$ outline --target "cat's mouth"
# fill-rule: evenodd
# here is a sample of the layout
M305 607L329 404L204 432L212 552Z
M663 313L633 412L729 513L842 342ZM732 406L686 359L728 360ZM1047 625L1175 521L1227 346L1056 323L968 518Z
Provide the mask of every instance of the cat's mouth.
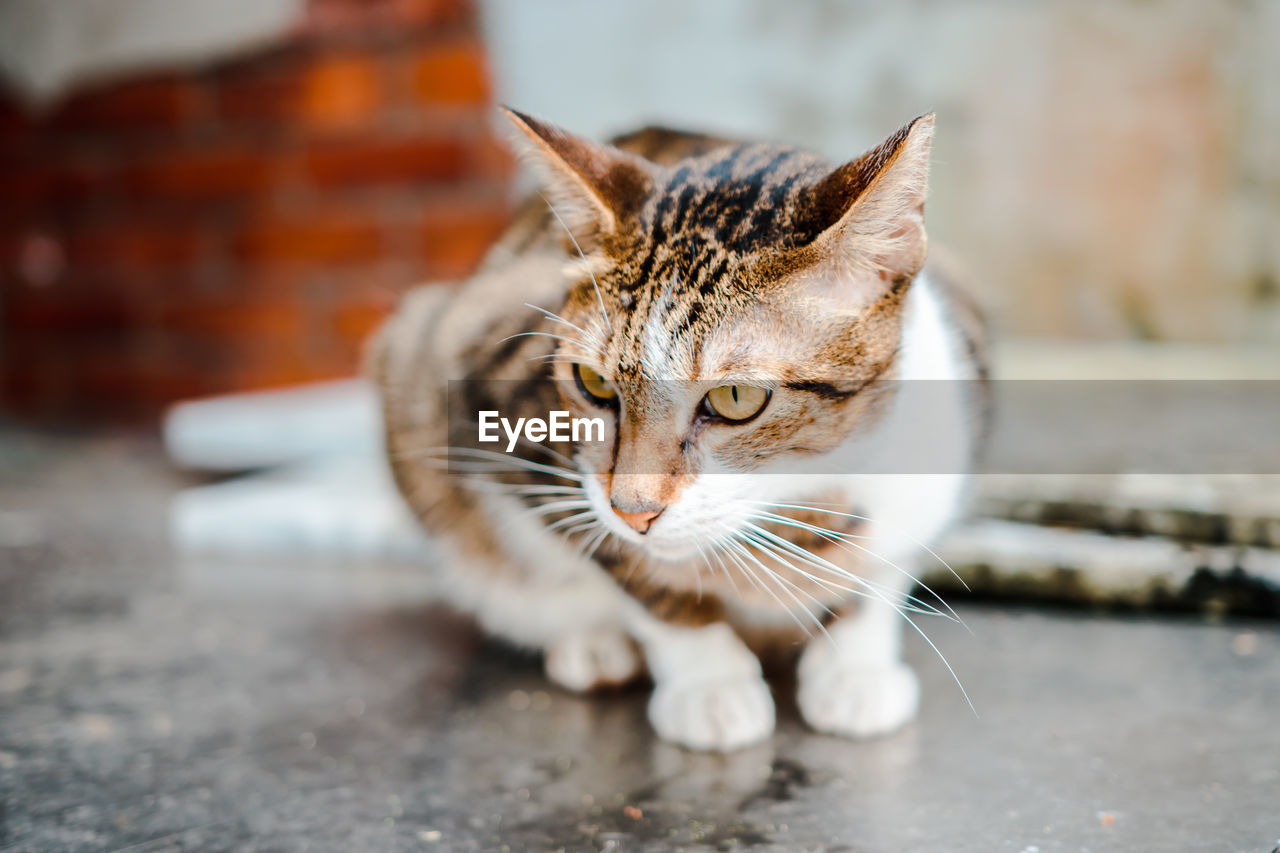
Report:
M634 543L647 557L670 562L682 562L697 557L697 550L692 544L684 542L653 540L647 540Z
M603 509L597 504L594 508L598 521L618 539L639 551L647 557L668 561L679 561L686 560L697 555L697 545L685 536L672 530L672 520L661 516L654 520L646 532L640 533L633 529L621 519L606 505Z
M664 519L660 517L654 520L649 528L643 533L634 530L613 512L611 506L602 509L598 505L594 510L601 523L619 539L648 554L656 556L675 553L684 550L677 547L678 543L671 541L663 524Z
M584 481L584 488L597 522L612 534L615 539L627 544L647 558L664 562L705 562L707 550L718 538L733 538L746 518L734 501L721 496L715 500L717 507L708 506L706 501L685 493L695 506L686 506L683 501L666 507L649 525L643 533L638 532L613 510L609 497L602 488L598 478L588 476Z
M706 547L710 544L705 535L699 535L687 520L657 518L645 534L638 533L620 521L607 509L602 512L597 508L597 515L602 517L602 522L614 535L617 539L631 546L648 559L672 563L702 562ZM726 527L723 523L707 522L702 528L717 528Z

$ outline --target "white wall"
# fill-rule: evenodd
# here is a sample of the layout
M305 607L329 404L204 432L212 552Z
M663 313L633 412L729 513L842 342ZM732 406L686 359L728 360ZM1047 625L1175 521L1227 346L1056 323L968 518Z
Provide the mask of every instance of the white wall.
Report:
M304 0L0 0L0 72L28 100L37 104L51 102L79 82L95 82L146 69L181 67L242 52L279 38L300 18Z

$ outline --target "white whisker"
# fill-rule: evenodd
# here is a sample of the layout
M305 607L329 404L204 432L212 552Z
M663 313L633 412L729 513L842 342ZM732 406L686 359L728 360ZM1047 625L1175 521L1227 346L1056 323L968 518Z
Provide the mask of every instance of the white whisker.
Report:
M735 579L724 562L722 552L722 546L713 540L710 544L710 553L720 567L733 588L736 596L741 597L741 592Z
M963 625L962 621L954 611L938 594L904 570L869 549L855 543L842 541L837 532L796 520L766 512L755 516L762 520L811 532L838 547L851 553L849 545L861 552L877 557L908 577L914 583L918 583L938 600L948 612L944 612L913 595L901 592L844 569L804 549L787 539L748 522L748 526L773 539L811 560L813 565L838 574L866 587L890 590L895 595L904 595L907 599L916 603L923 610L911 609L915 612L940 616Z
M829 642L833 641L826 629L823 618L814 613L809 606L800 601L796 594L802 595L817 606L818 610L832 616L836 615L825 604L782 574L764 565L751 550L753 546L763 554L784 568L790 568L786 561L781 559L775 554L760 548L758 543L744 537L738 537L738 542L743 549L746 556L771 578L779 584L779 589L783 592L795 603L796 607L808 617ZM806 629L805 634L811 637L811 633Z
M725 546L724 555L733 561L756 588L772 597L780 609L788 615L806 636L811 636L810 630L791 609L780 599L775 591L763 583L757 574L745 563L740 555L745 554L750 555L739 543L731 539L726 539L721 543Z
M736 559L734 555L730 552L726 543L722 542L712 542L713 553L715 553L721 565L725 567L726 573L737 590L736 585L728 571L728 567L724 562L724 558L730 559L744 574L753 587L758 590L765 591L760 585L757 578L753 574L746 572L740 560Z
M601 524L599 532L594 540L586 551L579 555L585 560L589 560L593 558L597 550L612 536L612 532L608 528ZM595 523L599 524L598 519Z
M560 315L534 304L526 302L525 306L540 312L548 318L554 321L568 326L581 334L586 340L599 348L603 348L600 339L594 334L571 322Z
M426 457L432 455L443 456L446 463L452 467L461 464L470 464L447 458L454 455L469 456L478 460L475 464L488 463L498 465L499 469L471 469L480 473L501 470L502 466L512 469L521 469L543 473L580 483L584 480L582 475L563 467L534 462L514 455L474 448L458 446L425 448L411 453L398 453L393 455L398 459L409 459Z
M525 337L544 337L549 338L577 346L581 346L582 342L578 341L567 336L548 332L534 330L515 333L499 340L498 345L514 339Z
M794 527L812 532L847 551L852 547L861 553L868 555L892 568L923 588L936 600L945 607L953 620L964 626L964 623L945 600L937 592L911 573L876 552L853 541L853 539L867 539L872 537L857 537L778 514L764 511L756 513L757 518L779 524ZM785 504L775 504L771 502L752 502L795 509L812 509L808 507ZM848 516L868 520L861 516ZM843 513L832 513L838 515L850 515Z
M935 551L926 544L915 538L883 522L876 522L865 516L825 509L814 505L808 505L786 504L768 501L747 501L751 503L767 504L776 508L818 512L873 523L877 523L886 528L889 532L902 535L916 545L924 550L940 562L964 587L966 591L970 590L969 586L959 574Z
M565 528L565 536L575 532L578 527L587 522L594 524L594 513L588 509L569 515L564 518L546 525L545 529L548 531L554 531L561 528Z
M763 571L767 577L778 582L780 590L790 598L797 608L814 621L822 633L826 634L825 626L821 625L823 621L813 614L786 586L789 582L763 564L740 539L737 531L731 531L731 538L725 540L727 545L732 548L742 557L751 561ZM774 593L774 597L778 605L788 612L806 634L810 635L809 631L803 624L793 610L786 606Z
M714 573L717 567L710 562L713 557L717 564L734 590L735 595L740 598L742 594L731 573L718 552L718 544L713 540L707 543L709 549L705 550L701 543L695 542L695 546L710 570Z
M948 661L932 640L903 610L901 606L889 600L877 591L873 590L878 598L895 610L930 647L947 669L972 712L977 716L976 709L958 676Z
M858 583L873 591L885 589L875 583L843 571L836 566L810 553L781 537L776 536L753 525L753 533L743 534L758 546L781 558L785 558L785 551L798 557L810 565L836 575ZM885 601L882 595L875 595L815 576L784 560L786 566L806 578L832 591L844 592L856 596L873 600ZM933 615L950 618L940 611L921 601L920 606L895 606L895 609L902 609L924 615Z
M605 308L600 288L592 270L589 262L578 241L550 200L543 196L544 200L547 204L553 215L570 239L586 267L594 288L601 314L609 331L612 331L612 325Z
M572 509L582 509L591 507L590 501L585 499L574 499L572 500L565 500L553 501L525 510L530 514L536 517L553 514L556 512Z
M571 469L574 464L570 458L556 450L551 445L533 441L520 433L516 438L518 445L549 456L563 464L567 469ZM479 421L474 419L461 422L477 428L477 435L479 428Z
M558 495L577 494L581 492L581 486L565 485L519 485L484 479L470 478L461 478L457 484L461 487L485 492L522 497L551 496Z

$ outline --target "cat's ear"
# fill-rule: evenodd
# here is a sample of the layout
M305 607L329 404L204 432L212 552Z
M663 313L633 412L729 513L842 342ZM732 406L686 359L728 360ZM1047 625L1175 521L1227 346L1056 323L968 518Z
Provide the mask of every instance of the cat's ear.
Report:
M531 143L525 147L526 156L541 166L556 209L568 218L575 229L594 229L603 234L617 233L640 208L652 188L657 167L643 159L609 146L597 144L573 135L558 127L505 107L501 108Z
M830 222L814 243L815 248L858 266L868 266L880 273L881 278L897 281L914 276L923 266L927 245L923 209L927 193L930 153L934 127L933 113L915 118L873 149L830 173L812 188L809 200L821 222Z

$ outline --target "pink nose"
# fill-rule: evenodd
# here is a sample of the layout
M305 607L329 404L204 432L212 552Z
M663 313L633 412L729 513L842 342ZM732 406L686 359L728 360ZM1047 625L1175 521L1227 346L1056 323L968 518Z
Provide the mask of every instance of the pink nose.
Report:
M619 510L616 506L611 508L627 525L640 534L645 534L654 521L661 513L661 511L653 512L642 512L630 513Z

